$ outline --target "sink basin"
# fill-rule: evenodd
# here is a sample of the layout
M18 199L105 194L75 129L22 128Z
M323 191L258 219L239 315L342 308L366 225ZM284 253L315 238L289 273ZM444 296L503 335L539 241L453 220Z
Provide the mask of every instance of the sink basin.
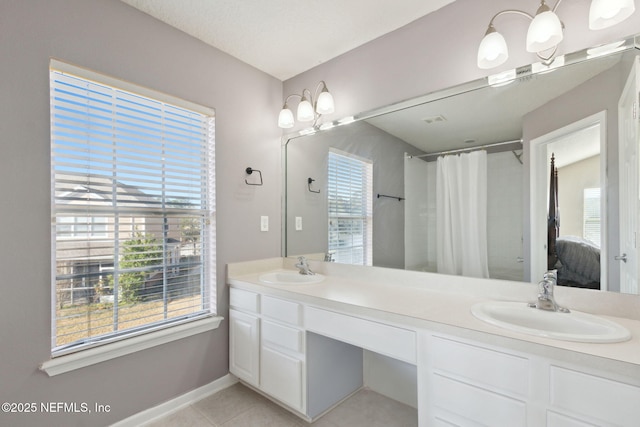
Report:
M308 275L303 275L296 271L279 270L266 273L259 277L259 281L269 284L284 285L297 285L312 284L321 282L324 280L324 276L320 274Z
M589 314L572 310L570 313L551 312L529 307L526 303L518 302L495 302L476 303L471 310L474 316L490 324L514 331L537 336L567 341L595 343L611 343L629 340L632 336L627 329L617 323Z

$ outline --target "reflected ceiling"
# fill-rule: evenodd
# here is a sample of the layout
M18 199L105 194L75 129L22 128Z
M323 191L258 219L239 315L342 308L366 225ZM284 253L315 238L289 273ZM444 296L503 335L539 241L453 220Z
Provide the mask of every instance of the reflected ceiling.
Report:
M463 97L455 96L367 119L367 122L401 139L427 153L437 152L493 143L520 139L522 135L522 118L528 113L542 106L551 100L569 91L617 64L620 59L620 54L594 61L581 62L542 74L535 74L513 81L506 85L482 88L468 93Z

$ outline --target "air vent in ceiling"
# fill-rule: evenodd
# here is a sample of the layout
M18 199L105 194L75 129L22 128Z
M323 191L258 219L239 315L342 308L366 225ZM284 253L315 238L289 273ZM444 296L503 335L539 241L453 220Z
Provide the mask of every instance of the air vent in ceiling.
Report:
M446 121L446 119L445 117L441 115L436 115L438 116L434 116L428 117L423 119L424 122L428 124L433 124Z

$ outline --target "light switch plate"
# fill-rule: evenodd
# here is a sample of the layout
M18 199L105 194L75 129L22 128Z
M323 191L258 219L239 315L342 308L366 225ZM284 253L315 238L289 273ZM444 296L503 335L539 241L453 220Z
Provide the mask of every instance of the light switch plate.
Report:
M302 217L298 216L296 216L295 219L295 230L297 231L301 231L302 229Z
M269 217L267 216L261 216L260 229L261 231L265 232L269 230Z

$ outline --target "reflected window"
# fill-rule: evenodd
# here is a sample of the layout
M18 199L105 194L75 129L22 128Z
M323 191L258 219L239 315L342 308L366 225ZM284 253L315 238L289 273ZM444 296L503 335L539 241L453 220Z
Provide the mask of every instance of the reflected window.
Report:
M599 246L601 245L601 226L600 209L601 205L600 188L588 188L584 190L584 212L583 229L584 227L583 235L585 239L589 240Z
M372 162L338 150L330 149L328 160L328 183L327 187L328 207L328 249L335 262L360 265L372 265L372 226L373 222L372 213L372 183L373 167Z

